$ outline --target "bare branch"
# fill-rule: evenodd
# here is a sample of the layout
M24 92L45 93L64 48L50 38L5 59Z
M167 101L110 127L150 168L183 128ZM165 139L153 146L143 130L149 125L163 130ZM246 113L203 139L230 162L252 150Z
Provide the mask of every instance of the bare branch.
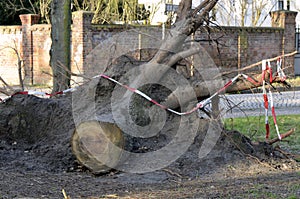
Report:
M204 23L206 14L213 8L218 1L219 0L212 0L210 1L206 0L205 3L201 3L199 7L203 7L200 14L195 13L192 17L186 18L175 23L174 27L170 32L170 33L155 56L151 61L153 63L163 63L170 54L170 52L175 53L179 52L182 48L182 45L188 36L189 36L197 30Z
M227 75L232 73L245 71L255 67L258 66L260 66L262 63L262 61L255 63L242 68L241 69L233 70L226 72L221 73L220 75ZM297 54L298 51L294 51L294 52L286 54L279 56L269 59L266 60L270 61L274 61L278 59L279 58L294 56L296 54Z
M22 65L23 59L22 61L21 56L17 48L17 45L15 40L13 40L14 42L14 47L9 46L5 46L1 49L0 50L1 51L5 49L9 49L13 50L17 57L18 61L17 60L18 73L19 81L21 89L24 90L24 84L22 76Z
M13 92L16 90L11 86L0 76L0 80L7 88Z
M201 47L196 47L194 48L188 49L188 50L177 53L171 57L167 64L168 66L172 66L176 64L179 61L186 58L191 56L197 53L201 50Z
M14 93L12 92L11 92L4 88L0 88L0 93L2 93L6 95L7 96L9 96ZM1 101L1 100L0 99L0 101Z
M192 16L196 16L198 12L200 12L203 8L207 6L209 2L209 0L204 0L206 1L201 2L201 4L195 8L192 14Z
M294 128L290 130L289 131L281 135L281 139L283 139L289 136L295 132L295 128ZM275 138L267 142L270 146L271 145L281 140L277 137L278 138Z
M78 74L73 72L63 64L59 61L58 62L58 67L59 67L64 70L70 75L74 76L81 77L87 80L91 80L91 78L87 76L82 74ZM61 73L61 74L66 76L67 77L65 74Z

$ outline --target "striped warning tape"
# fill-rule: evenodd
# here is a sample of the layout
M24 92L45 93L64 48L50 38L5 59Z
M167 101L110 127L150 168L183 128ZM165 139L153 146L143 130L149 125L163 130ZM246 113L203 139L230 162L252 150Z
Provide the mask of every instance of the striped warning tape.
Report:
M267 92L265 86L266 82L265 81L265 77L267 72L269 68L268 64L266 60L263 60L262 63L262 84L263 98L264 102L265 116L265 121L266 137L266 141L269 138L270 134L270 130L268 116L268 108L269 106ZM270 76L270 83L271 81L271 74Z
M243 74L240 74L236 76L229 81L220 89L208 98L197 103L195 107L189 111L185 112L179 112L167 107L166 106L159 103L141 91L137 89L121 83L118 81L104 74L100 74L100 75L95 76L91 79L99 78L103 78L113 82L125 88L126 89L139 95L156 105L163 109L173 113L181 116L183 115L187 115L192 113L199 109L200 109L207 105L211 100L213 98L217 95L224 91L230 86L240 77L247 77L246 79L250 80L251 82L255 82L255 80L254 80L248 76ZM49 93L40 91L22 91L14 93L12 96L19 95L32 95L47 96L51 97L53 96L60 95L76 91L77 90L76 86L75 88L70 88L66 90L53 93Z
M281 81L285 81L287 77L286 76L283 71L282 66L282 60L283 59L279 58L277 60L276 66L277 64L277 74Z
M22 91L14 93L12 96L20 94L25 95L33 95L48 96L50 97L58 95L62 95L67 93L72 92L76 90L76 88L68 88L70 89L66 89L66 90L53 93L49 93L40 91L31 91L33 90L26 91Z
M277 118L276 116L274 104L273 100L273 96L271 90L269 91L270 95L270 100L271 110L273 118L273 120L275 127L277 135L280 141L282 138L280 134L277 122Z
M270 131L268 117L268 109L269 105L268 102L268 98L265 86L266 83L265 78L267 72L269 73L270 85L273 80L272 74L272 70L270 62L266 60L262 60L262 81L258 82L249 76L245 74L239 74L230 80L221 88L208 98L197 103L196 106L189 111L185 112L179 112L165 106L159 103L146 94L135 88L130 87L104 74L101 74L93 77L92 79L99 78L103 78L113 82L123 87L128 90L137 94L163 109L173 113L180 116L187 115L205 107L211 100L213 98L224 91L241 77L245 79L251 83L258 86L262 84L264 102L265 114L266 135L266 139L269 139ZM51 97L52 96L64 94L76 91L78 89L76 88L71 88L61 91L53 93L49 93L38 91L24 91L18 92L12 95L13 96L20 94L25 95L36 95L47 96ZM270 89L269 93L273 119L278 136L281 141L281 138L278 127L276 117L272 94ZM282 60L279 58L277 61L277 73L283 82L286 78L281 67Z
M99 78L103 78L115 83L116 84L123 87L124 88L141 96L156 105L163 109L173 113L181 116L190 114L201 108L205 107L211 100L213 98L217 95L224 91L236 81L241 77L244 77L249 81L253 83L258 84L255 80L244 74L239 74L230 80L221 88L216 92L208 98L203 100L196 104L196 106L192 109L186 112L179 112L167 107L166 106L159 103L141 91L137 89L121 83L118 81L106 75L102 74L95 76L91 79ZM13 96L21 94L22 95L32 95L49 96L49 97L57 95L66 94L66 93L73 92L77 90L76 87L75 88L71 88L66 90L50 94L50 93L43 92L39 91L28 91L16 92L16 93L11 96Z
M271 85L273 81L272 72L272 68L270 62L266 60L263 60L262 63L262 86L264 103L265 113L265 122L266 136L266 140L268 140L270 135L270 129L268 117L270 117L268 115L269 105L267 92L265 87L266 83L265 77L267 72L269 73L269 80ZM281 139L281 137L277 123L277 119L276 115L275 110L273 99L273 95L272 94L271 89L269 89L270 103L273 120L277 135L280 141ZM277 61L277 74L281 81L285 81L286 79L286 77L281 67L282 62L281 58L278 58Z

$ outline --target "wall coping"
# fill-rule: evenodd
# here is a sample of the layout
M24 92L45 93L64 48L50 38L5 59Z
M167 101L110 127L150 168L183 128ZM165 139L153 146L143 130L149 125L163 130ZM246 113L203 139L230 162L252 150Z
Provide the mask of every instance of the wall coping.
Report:
M18 26L0 26L0 34L11 34L13 32L20 32L20 34L22 30L22 26L16 25Z
M6 25L2 25L1 24L0 29L22 29L22 26L20 25L12 25L4 26Z
M46 29L47 30L51 30L51 24L35 24L31 26L30 30L33 31L41 31Z
M162 26L156 25L141 25L135 24L137 25L120 24L107 24L103 25L99 24L92 24L92 28L95 30L112 30L117 29L115 30L127 29L144 28L159 28Z
M284 32L284 28L276 27L248 27L228 26L222 26L218 28L216 27L212 27L211 31L216 33L217 32L223 32L221 31L227 32L225 31L234 32L243 31L251 33L260 32ZM149 25L121 25L117 24L105 25L92 24L92 29L96 31L99 30L110 30L108 31L117 30L122 30L136 28L157 28L161 26ZM18 25L14 25L16 26L0 26L0 34L9 33L9 32L18 31L22 31L22 26ZM30 27L32 31L51 30L51 24L35 24ZM201 29L200 29L196 31L201 31ZM72 27L73 29L73 24Z
M212 27L211 30L213 32L238 32L236 33L241 32L256 33L265 32L272 32L276 33L277 32L284 32L284 28L276 27L247 27L229 26L221 26L219 27ZM200 31L201 29L197 30Z
M252 32L284 32L284 28L276 27L249 27L229 26L220 26L219 28L217 27L211 26L212 28L210 29L214 32L231 31L237 32L241 31ZM159 28L162 26L156 25L137 25L117 24L112 24L106 25L92 24L92 29L97 30L120 30L124 29L143 28ZM196 31L201 31L201 29L200 29Z
M297 11L283 10L279 10L275 11L271 11L270 14L275 13L281 13L293 15L297 15L299 13Z

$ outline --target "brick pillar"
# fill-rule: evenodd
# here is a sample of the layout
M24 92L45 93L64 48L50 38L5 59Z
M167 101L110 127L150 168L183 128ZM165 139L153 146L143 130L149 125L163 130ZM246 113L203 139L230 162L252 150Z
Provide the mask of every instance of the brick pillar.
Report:
M24 84L33 84L33 38L32 33L31 26L38 23L40 17L39 15L29 14L24 14L26 15L21 15L19 16L21 20L22 26L22 43L21 54L23 58L24 74Z
M275 27L284 28L284 34L282 40L282 53L284 54L293 52L296 50L295 43L295 38L296 20L297 12L284 10L279 10L281 11L275 11L270 13L272 20L272 27ZM288 74L293 76L294 74L294 57L289 57L285 59L283 67L288 71Z
M91 52L93 47L92 42L91 22L93 18L94 14L93 12L81 11L76 11L78 12L73 12L72 17L73 24L72 27L72 50L71 54L72 60L72 71L76 73L77 72L81 72L85 73L85 67L84 69L85 64L86 56Z

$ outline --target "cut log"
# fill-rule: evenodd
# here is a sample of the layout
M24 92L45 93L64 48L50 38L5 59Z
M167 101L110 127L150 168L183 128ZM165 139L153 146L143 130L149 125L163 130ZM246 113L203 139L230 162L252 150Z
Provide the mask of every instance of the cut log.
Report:
M120 129L115 125L111 123L96 121L89 121L81 123L77 126L75 130L71 139L73 153L76 157L79 162L90 170L95 174L105 173L109 171L116 166L117 166L123 151L125 141L122 133Z

